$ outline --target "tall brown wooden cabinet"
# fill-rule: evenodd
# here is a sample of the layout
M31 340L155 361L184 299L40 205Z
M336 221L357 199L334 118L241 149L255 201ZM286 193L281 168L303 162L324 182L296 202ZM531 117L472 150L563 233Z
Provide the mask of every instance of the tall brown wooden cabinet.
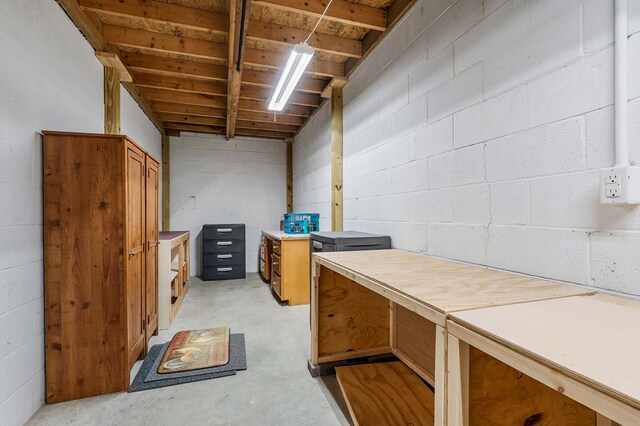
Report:
M130 382L130 370L135 361L146 355L148 341L157 328L158 162L126 136L53 132L43 132L44 206L45 339L46 373L46 394L47 404L127 390Z

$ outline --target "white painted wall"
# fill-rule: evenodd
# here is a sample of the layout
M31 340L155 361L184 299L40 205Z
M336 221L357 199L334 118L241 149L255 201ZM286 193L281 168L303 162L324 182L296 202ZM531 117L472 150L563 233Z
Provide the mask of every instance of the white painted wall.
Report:
M0 424L5 425L22 425L44 402L44 364L42 216L42 164L40 131L44 129L95 132L103 132L102 67L94 57L92 49L56 2L39 0L0 0L0 133L0 264ZM160 136L126 92L122 89L122 130L160 158Z
M258 272L258 253L261 229L279 229L279 222L286 209L286 148L284 143L272 140L238 137L229 141L220 136L183 133L181 137L170 137L170 148L171 197L170 204L171 230L191 231L191 262L193 275L202 275L202 225L207 224L244 223L246 230L246 272Z
M592 286L635 296L640 295L640 207L600 206L598 192L598 168L613 165L613 0L421 0L351 77L344 90L344 199L345 228L389 234L398 248ZM328 230L330 190L329 106L327 102L297 137L294 146L294 202L296 210L319 210ZM630 4L630 123L631 159L640 163L640 2L633 0Z

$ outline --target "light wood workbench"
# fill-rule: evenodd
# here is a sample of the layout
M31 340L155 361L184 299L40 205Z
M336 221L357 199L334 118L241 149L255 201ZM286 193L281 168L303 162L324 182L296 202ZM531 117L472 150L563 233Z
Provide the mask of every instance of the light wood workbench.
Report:
M393 353L416 373L435 388L435 424L442 425L446 423L447 318L452 312L589 294L594 292L583 288L415 254L398 250L377 250L362 252L344 252L314 253L312 269L312 335L311 364L313 365L388 353Z
M595 412L599 414L598 424L611 424L607 418L624 425L640 425L640 304L622 299L598 295L565 298L454 313L448 323L449 382L449 424L478 424L480 414L484 420L501 418L516 421L538 412L551 401L565 399L553 418L556 424L569 424L580 419L580 424L593 424ZM486 374L488 364L500 366L503 371L513 370L526 374L526 380L508 382L508 373L490 386L483 386L490 378ZM496 404L499 397L504 405L506 398L527 401L518 408L507 402L511 409L506 418ZM569 398L577 403L570 405L565 401Z

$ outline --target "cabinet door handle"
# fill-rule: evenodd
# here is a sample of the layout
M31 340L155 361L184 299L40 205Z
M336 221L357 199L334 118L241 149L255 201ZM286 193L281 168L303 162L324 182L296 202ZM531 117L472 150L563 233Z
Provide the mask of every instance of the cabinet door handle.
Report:
M232 271L232 268L230 267L224 267L220 268L217 268L217 271L220 272L227 272Z
M220 255L217 255L217 258L220 259L227 259L232 258L232 255L230 254L224 254Z
M133 251L129 253L129 258L131 258L135 256L137 254Z
M217 245L220 246L227 246L232 245L232 242L230 241L221 241L217 242Z
M218 228L217 231L219 233L228 233L232 232L232 228Z

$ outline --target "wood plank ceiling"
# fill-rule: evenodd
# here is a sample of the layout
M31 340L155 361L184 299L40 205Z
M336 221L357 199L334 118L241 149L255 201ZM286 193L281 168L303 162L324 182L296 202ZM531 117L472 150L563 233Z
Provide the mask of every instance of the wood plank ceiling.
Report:
M292 138L322 101L321 94L333 78L345 78L377 43L388 29L405 13L415 0L334 0L308 44L317 51L284 110L275 114L266 108L293 45L305 40L325 8L328 0L57 0L96 50L112 52L118 55L133 78L132 82L123 84L159 129L166 134L177 135L182 131L218 134L231 138L236 135L278 139ZM248 11L242 20L243 1Z

